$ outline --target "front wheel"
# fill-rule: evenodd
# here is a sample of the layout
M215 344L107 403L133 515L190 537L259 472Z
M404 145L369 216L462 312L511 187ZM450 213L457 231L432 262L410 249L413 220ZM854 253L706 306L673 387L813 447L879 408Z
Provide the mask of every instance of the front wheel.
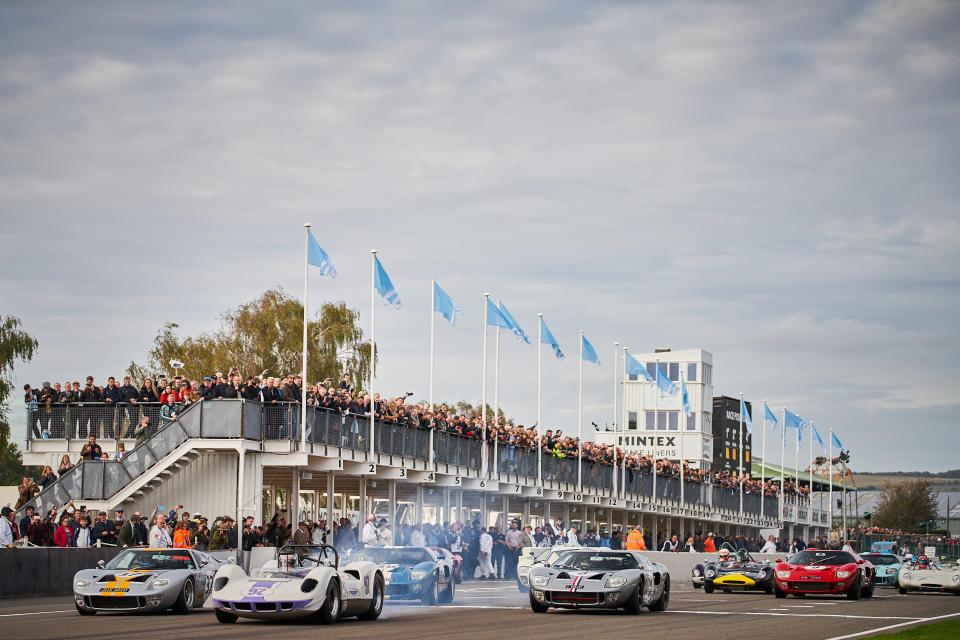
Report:
M185 581L177 599L172 608L175 613L180 614L186 614L190 613L194 605L194 598L195 596L193 582L192 578L187 578Z
M421 599L421 603L426 606L432 606L438 603L439 597L439 588L437 576L433 576L431 585L427 591L423 595Z
M774 594L776 598L784 599L788 596L787 592L783 590L774 581Z
M361 620L376 620L380 615L382 611L384 600L384 585L383 580L379 575L375 577L371 603L368 610L358 616Z
M849 589L846 594L847 598L854 601L859 600L861 596L862 586L862 580L860 574L858 574L853 583Z
M704 592L708 594L712 594L714 591L714 586L712 582L705 582L703 586L704 590Z
M549 607L537 601L533 594L530 594L529 598L532 611L535 613L545 613L548 611Z
M642 604L644 584L642 578L631 596L629 601L625 604L624 608L627 613L633 615L639 615L642 611Z
M665 611L668 606L670 594L670 580L668 575L664 579L663 589L659 598L648 607L652 611Z
M902 586L898 586L898 590L901 595L906 595L910 591L906 588Z
M317 618L321 624L329 625L334 623L340 615L340 590L339 585L336 580L331 580L327 588L323 604L317 612Z
M440 602L446 604L452 604L454 600L455 594L455 583L452 577L449 578L447 587L441 595L440 593L439 600Z
M97 614L96 610L89 610L81 607L80 605L76 605L76 608L79 615L84 616L91 616Z
M238 617L237 615L217 609L216 610L216 619L221 623L229 624L237 622Z
M875 586L875 582L871 579L868 585L863 592L861 597L869 599L874 596Z

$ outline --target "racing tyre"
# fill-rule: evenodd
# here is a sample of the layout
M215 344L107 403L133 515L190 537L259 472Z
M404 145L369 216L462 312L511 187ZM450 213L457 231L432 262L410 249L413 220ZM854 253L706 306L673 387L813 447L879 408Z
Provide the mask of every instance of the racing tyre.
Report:
M898 590L901 595L905 595L909 592L907 588L898 585Z
M665 579L662 592L659 598L648 606L651 611L663 611L667 610L670 594L670 581L669 576L665 576Z
M859 600L861 596L862 588L862 578L859 572L853 584L847 592L846 595L849 600Z
M228 624L237 622L238 617L237 615L217 609L216 610L216 618L219 622Z
M704 592L708 594L712 594L714 591L714 585L710 582L704 582L703 586Z
M178 614L189 614L193 608L195 595L193 579L187 577L177 599L172 608L173 611Z
M536 600L532 594L530 594L529 598L532 611L535 613L546 613L550 607L540 603Z
M768 594L774 594L776 589L775 581L771 575L769 580L764 589L764 593Z
M371 604L368 610L358 616L361 620L376 620L382 612L384 600L384 585L383 580L379 575L374 578L373 590Z
M641 579L633 593L624 608L627 613L633 615L639 615L642 611L642 601L644 586L643 580Z
M788 596L787 592L780 589L778 585L774 582L773 588L773 592L776 598L784 599Z
M439 599L439 586L437 576L433 576L432 584L427 592L422 595L421 603L426 606L432 606L437 604Z
M79 615L84 616L91 616L97 614L96 610L89 610L82 608L78 605L75 606Z
M862 593L862 597L868 599L873 598L875 589L875 583L872 579L866 589Z
M440 594L439 598L439 602L446 604L451 604L454 602L455 590L455 583L452 577L451 577L448 582L447 588Z
M335 622L339 616L341 607L340 589L337 580L331 580L328 585L323 604L317 612L316 617L321 624L329 625Z

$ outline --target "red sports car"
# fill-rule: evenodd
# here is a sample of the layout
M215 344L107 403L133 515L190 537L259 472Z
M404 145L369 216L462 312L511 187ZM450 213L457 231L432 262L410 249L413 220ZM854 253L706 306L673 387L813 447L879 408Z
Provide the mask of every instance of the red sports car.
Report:
M853 601L862 597L869 598L873 597L875 582L875 568L871 563L854 554L843 551L808 549L796 554L785 562L778 562L775 567L775 594L777 598L784 598L789 594L800 596L808 594L843 594Z

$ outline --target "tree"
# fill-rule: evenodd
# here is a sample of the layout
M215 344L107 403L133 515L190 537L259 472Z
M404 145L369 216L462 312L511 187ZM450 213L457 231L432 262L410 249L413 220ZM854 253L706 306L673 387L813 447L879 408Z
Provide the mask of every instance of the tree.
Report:
M919 523L936 522L938 493L927 479L918 479L893 485L888 484L880 498L876 510L872 513L871 524L878 527L903 530L909 532L922 532L926 526Z
M184 363L181 373L191 379L198 379L218 371L225 373L233 366L248 375L258 375L266 369L274 376L295 374L302 369L303 310L302 303L286 294L282 289L272 289L265 292L257 299L224 312L221 317L221 326L217 331L192 337L182 337L177 334L178 325L169 321L161 327L148 354L148 364L145 368L132 361L127 372L137 378L171 371L169 361L178 360ZM370 358L370 347L358 325L359 313L342 303L326 302L308 323L308 381L315 383L329 378L334 382L344 374L349 374L356 387L368 377Z
M36 339L20 329L21 320L13 316L0 317L0 485L14 485L20 482L24 473L21 454L16 444L10 441L11 430L8 420L8 401L12 388L11 374L17 361L30 361L39 345Z

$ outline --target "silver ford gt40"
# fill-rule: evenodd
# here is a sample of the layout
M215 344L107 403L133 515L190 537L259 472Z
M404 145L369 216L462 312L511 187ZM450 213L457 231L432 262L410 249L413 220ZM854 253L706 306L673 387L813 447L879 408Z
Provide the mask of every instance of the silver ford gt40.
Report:
M670 592L670 576L665 566L650 560L639 552L628 550L593 549L571 549L560 555L552 564L532 566L529 573L531 609L537 613L545 613L550 607L574 609L622 609L631 614L639 614L644 606L653 611L667 610Z

